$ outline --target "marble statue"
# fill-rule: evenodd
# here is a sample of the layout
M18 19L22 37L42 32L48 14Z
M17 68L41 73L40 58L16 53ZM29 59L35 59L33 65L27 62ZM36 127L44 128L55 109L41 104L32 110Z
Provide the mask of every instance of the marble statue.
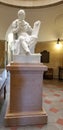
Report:
M14 55L20 55L21 54L30 55L34 53L34 48L37 42L38 36L40 25L41 22L39 20L35 22L33 28L29 25L29 23L25 21L25 11L23 10L19 10L18 13L18 19L14 20L12 23L12 27L13 39L13 43L12 47Z

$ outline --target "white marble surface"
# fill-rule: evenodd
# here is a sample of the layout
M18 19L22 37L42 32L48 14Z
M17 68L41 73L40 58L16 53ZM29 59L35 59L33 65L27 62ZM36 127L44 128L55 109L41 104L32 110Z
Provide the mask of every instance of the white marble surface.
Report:
M40 59L41 55L40 53L35 53L37 54L27 55L14 55L13 58L13 62L22 63L40 63Z

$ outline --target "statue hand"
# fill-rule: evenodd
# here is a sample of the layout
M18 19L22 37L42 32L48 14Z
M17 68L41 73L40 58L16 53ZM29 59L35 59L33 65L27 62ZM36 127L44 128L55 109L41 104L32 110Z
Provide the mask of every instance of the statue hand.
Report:
M38 21L37 21L33 24L38 25L40 24L40 23L39 19Z

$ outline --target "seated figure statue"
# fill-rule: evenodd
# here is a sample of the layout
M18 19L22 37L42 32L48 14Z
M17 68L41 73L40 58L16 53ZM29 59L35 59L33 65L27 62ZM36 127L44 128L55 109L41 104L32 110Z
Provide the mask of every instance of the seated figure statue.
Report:
M31 55L33 53L34 49L31 48L35 48L34 47L37 42L39 29L40 27L40 21L39 20L35 22L33 28L29 25L30 24L26 22L25 19L25 11L23 10L19 10L18 13L18 19L16 19L16 20L12 22L12 26L13 38L13 42L12 49L14 53L14 55L24 54L27 55ZM16 37L17 35L17 39Z

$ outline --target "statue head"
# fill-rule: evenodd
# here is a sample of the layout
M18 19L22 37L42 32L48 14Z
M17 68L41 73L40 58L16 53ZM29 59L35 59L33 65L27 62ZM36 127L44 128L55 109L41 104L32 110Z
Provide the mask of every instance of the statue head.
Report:
M20 20L24 20L25 18L25 11L21 9L21 10L18 11L18 19Z

